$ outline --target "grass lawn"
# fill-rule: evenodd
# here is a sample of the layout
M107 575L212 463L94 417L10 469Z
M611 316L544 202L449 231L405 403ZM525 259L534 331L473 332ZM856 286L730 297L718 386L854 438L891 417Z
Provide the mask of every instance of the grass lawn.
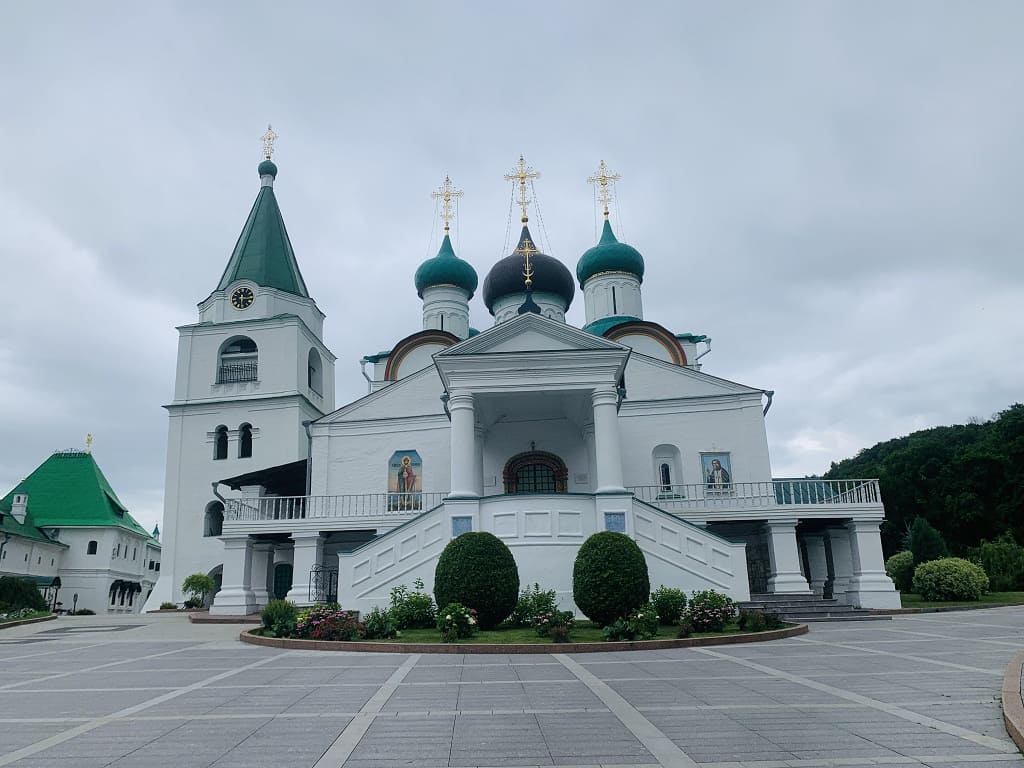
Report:
M40 612L35 612L29 615L16 618L10 618L8 619L0 618L0 626L16 621L21 621L49 616L51 612L47 611L42 611Z
M904 608L922 608L989 605L996 604L1024 604L1024 592L1015 591L1013 592L991 592L983 596L977 601L937 601L931 602L922 600L919 595L912 593L901 593L901 603Z

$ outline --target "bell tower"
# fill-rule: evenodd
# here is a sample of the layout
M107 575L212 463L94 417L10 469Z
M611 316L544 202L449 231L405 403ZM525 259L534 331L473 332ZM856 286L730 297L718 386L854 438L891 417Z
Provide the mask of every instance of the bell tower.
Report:
M224 512L222 503L213 495L212 484L223 479L308 458L308 441L304 424L334 410L334 356L323 342L323 314L307 291L273 190L278 170L272 159L274 134L269 126L263 137L265 157L258 167L260 189L217 286L198 306L198 322L180 327L173 401L168 405L169 427L163 519L163 570L148 602L151 609L164 601L181 602L180 586L186 576L199 572L209 574L219 583L224 548L219 538Z

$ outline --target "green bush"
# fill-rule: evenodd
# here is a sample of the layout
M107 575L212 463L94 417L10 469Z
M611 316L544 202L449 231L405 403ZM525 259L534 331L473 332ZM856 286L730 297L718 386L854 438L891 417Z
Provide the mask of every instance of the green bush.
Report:
M729 597L713 590L693 591L682 617L689 621L694 631L699 632L721 632L725 626L736 614L735 602Z
M422 580L418 578L413 582L414 592L403 584L392 589L390 594L391 606L389 610L390 617L397 630L412 629L423 629L435 627L436 621L436 610L433 599L430 595L423 592L424 584Z
M638 609L649 601L650 585L647 564L639 547L632 539L622 533L603 531L592 535L581 545L575 560L573 572L573 594L575 603L586 616L599 625L606 626Z
M95 615L95 611L91 610L92 609L83 608L76 611L72 611L73 615Z
M534 624L538 636L548 638L556 643L570 642L571 633L575 625L575 618L572 611L561 611L555 610L549 613L541 614L534 619Z
M677 624L686 606L686 595L684 590L663 586L651 593L651 602L654 606L659 618L660 623L666 625L673 625Z
M364 622L364 637L367 639L387 639L395 636L397 631L391 617L390 612L375 606L366 616Z
M743 632L757 632L764 631L767 626L767 614L763 611L756 611L740 610L738 618L738 628Z
M557 595L555 590L541 590L537 582L532 587L528 586L521 591L516 605L506 623L513 627L524 627L535 626L537 617L552 614L557 611Z
M647 603L624 617L603 628L602 633L605 641L630 640L643 640L652 638L657 635L659 624L659 617L652 603Z
M265 630L265 634L276 637L290 637L295 633L298 614L298 607L293 603L283 599L273 599L268 602L261 612L261 619Z
M201 607L205 604L206 596L214 591L215 587L215 582L213 578L206 574L202 573L194 573L185 578L182 584L182 592L192 597L184 603L186 608L192 607L195 608Z
M946 545L940 533L924 517L916 517L909 528L904 541L904 548L913 552L915 565L934 560L947 557L949 553Z
M991 591L1012 591L1024 588L1024 547L1018 546L1010 536L1004 536L990 542L984 540L973 557L989 576Z
M915 565L913 552L906 550L893 555L885 563L885 572L893 581L897 589L902 592L907 592L911 591Z
M471 637L476 633L478 626L477 610L468 608L457 602L447 603L444 609L438 612L437 627L441 634L441 642L453 642L457 640Z
M913 580L913 591L927 601L977 600L989 589L989 580L982 567L961 558L944 558L923 563L916 568Z
M160 610L173 610L178 608L177 604L173 602L165 601L160 604Z
M510 550L500 539L488 532L467 532L450 541L443 550L436 565L434 583L434 596L438 606L459 603L474 609L481 629L492 629L506 619L517 605L520 583L517 565Z
M5 606L5 610L15 610L25 608L30 608L36 611L46 611L48 607L45 600L34 583L25 579L9 576L2 576L0 580L0 606Z

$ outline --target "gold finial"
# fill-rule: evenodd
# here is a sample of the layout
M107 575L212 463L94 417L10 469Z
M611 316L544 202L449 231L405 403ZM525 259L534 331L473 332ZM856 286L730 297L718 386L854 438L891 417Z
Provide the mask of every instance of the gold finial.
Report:
M527 198L526 191L527 182L540 177L540 173L536 172L525 164L524 158L521 154L516 168L512 173L504 175L505 180L518 182L520 190L520 199L516 202L522 207L522 223L526 224L528 220L527 211L527 207L531 200Z
M460 190L456 190L447 174L444 182L436 191L431 193L431 198L442 200L442 206L441 217L444 223L444 231L446 235L449 233L449 223L453 216L451 207L453 200L460 198L464 196L464 192Z
M273 152L273 144L278 136L272 129L271 125L268 122L268 128L266 133L260 137L263 142L264 148L264 155L266 160L271 160Z
M523 239L517 247L515 252L523 255L524 259L524 268L523 273L525 286L528 291L531 287L532 283L533 270L531 260L531 255L539 252L530 239L529 237Z
M86 435L85 442L86 452L91 454L91 446L93 441L93 437L90 433Z
M618 173L609 173L605 160L601 160L600 163L598 173L592 176L587 179L588 183L600 185L598 192L598 200L602 203L604 218L607 220L609 216L609 203L612 199L612 192L609 186L609 182L614 183L622 178Z

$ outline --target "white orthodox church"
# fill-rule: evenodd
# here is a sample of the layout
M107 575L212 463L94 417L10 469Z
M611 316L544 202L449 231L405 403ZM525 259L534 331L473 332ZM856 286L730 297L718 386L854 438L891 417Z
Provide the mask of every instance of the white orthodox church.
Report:
M260 191L218 286L199 305L198 322L181 328L168 443L162 573L148 604L181 599L181 581L192 572L210 573L220 586L210 610L218 614L251 614L276 595L304 605L329 599L361 611L388 604L391 588L420 578L431 590L435 563L446 543L464 531L489 530L511 547L523 582L557 590L563 608L572 608L572 566L579 545L596 530L622 531L636 540L647 558L652 584L723 591L741 602L757 593L824 594L858 607L899 607L899 596L884 570L879 528L885 514L876 481L774 480L764 422L773 393L705 373L699 361L711 345L705 336L677 333L643 316L644 259L636 249L616 239L608 219L609 182L617 179L602 166L595 178L605 210L603 235L577 262L575 279L563 263L537 250L528 228L526 189L534 174L521 159L509 179L519 187L523 231L513 252L490 269L481 292L494 323L481 332L470 326L469 301L478 288L477 272L455 254L447 231L451 202L458 194L447 179L436 195L442 202L446 233L439 252L416 270L415 287L424 307L422 328L363 360L369 395L335 408L334 357L323 341L323 317L303 280L273 191L277 170L268 153L259 167ZM568 325L564 314L577 295L577 280L587 312L583 329Z

